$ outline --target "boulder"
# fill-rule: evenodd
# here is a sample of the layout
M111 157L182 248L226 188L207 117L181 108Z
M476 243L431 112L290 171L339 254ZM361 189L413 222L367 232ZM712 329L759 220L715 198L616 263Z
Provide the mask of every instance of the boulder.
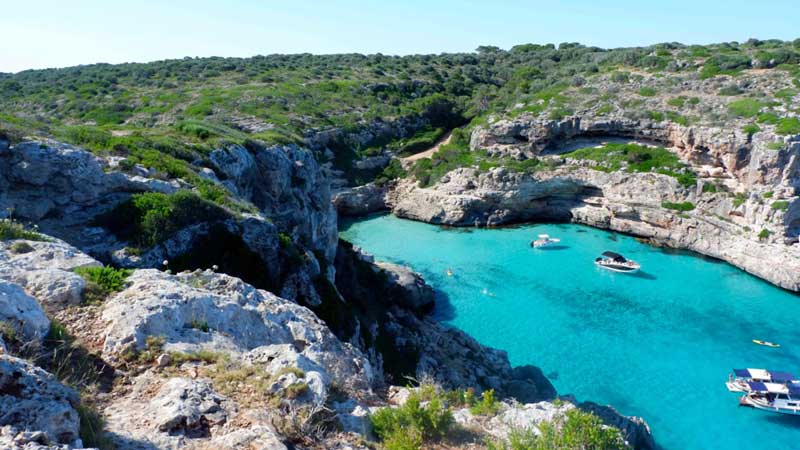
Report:
M30 296L18 285L0 280L0 324L12 329L17 340L24 345L36 345L40 344L49 331L50 322L38 302Z
M322 385L333 383L354 390L368 390L374 378L369 364L358 351L347 344L341 343L311 311L294 303L257 289L236 278L208 271L187 272L175 275L149 269L137 271L129 277L129 286L106 302L102 315L107 324L103 353L113 359L132 349L144 350L148 336L164 337L165 350L186 351L206 350L229 353L235 358L259 362L258 354L269 354L263 358L273 364L266 366L277 371L283 365L305 369L310 380L316 372Z
M425 282L421 275L404 266L386 262L376 262L375 265L386 274L388 278L387 283L391 285L392 297L397 304L401 306L423 314L433 311L435 301L433 289Z
M0 425L38 434L27 435L30 441L41 445L64 444L81 448L79 433L79 416L76 408L79 403L79 396L75 391L63 385L50 374L26 361L7 355L0 355Z

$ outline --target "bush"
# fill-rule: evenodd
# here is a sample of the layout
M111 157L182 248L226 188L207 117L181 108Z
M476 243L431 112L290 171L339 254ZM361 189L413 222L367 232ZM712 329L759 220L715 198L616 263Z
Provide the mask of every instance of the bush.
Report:
M17 241L12 243L9 247L9 251L13 254L22 254L29 253L35 250L31 245L26 242L21 241Z
M48 241L47 237L37 232L26 230L23 225L11 219L0 219L0 241L14 240L18 239L36 241Z
M784 200L778 200L780 201L776 201L771 204L771 208L775 210L785 211L787 210L789 206L789 202Z
M737 193L734 198L733 203L733 207L738 207L742 205L747 199L748 195L745 193Z
M640 96L651 97L655 96L657 93L656 89L651 87L641 87L638 92Z
M784 118L779 121L776 127L775 132L780 135L791 135L800 134L800 119L794 117L789 118Z
M761 240L767 239L772 233L768 230L766 229L762 229L758 234L758 239Z
M558 415L549 422L544 422L538 425L539 437L530 430L522 429L512 430L507 441L503 442L492 442L488 444L488 450L622 450L628 448L619 430L615 428L605 427L599 418L593 414L576 409L568 410L565 415Z
M761 130L759 126L755 124L747 124L749 125L745 125L742 129L743 132L750 136L760 131L762 131Z
M227 211L189 191L180 191L173 194L151 193L134 194L130 199L120 204L111 211L98 217L96 223L109 229L119 238L132 243L139 247L149 247L164 241L176 232L188 226L198 223L221 220L231 216Z
M420 393L412 392L406 402L398 408L383 408L370 415L370 421L377 437L382 440L387 450L419 450L423 443L436 440L442 438L453 424L453 417L440 396L434 395L423 407Z
M668 202L662 202L661 206L664 208L678 211L685 212L695 209L695 205L690 202L686 201L678 203Z
M472 406L470 410L473 414L477 415L492 416L496 414L499 408L500 404L494 397L494 390L490 389L482 393L481 401Z
M749 118L756 116L764 105L757 100L746 98L733 101L728 106L730 112L736 116Z

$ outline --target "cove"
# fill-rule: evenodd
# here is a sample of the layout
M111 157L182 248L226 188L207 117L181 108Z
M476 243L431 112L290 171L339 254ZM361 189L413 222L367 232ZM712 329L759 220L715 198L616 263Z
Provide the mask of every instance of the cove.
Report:
M624 414L643 416L650 425L657 443L667 450L698 449L796 449L800 444L800 417L791 417L738 407L738 396L725 390L724 382L733 367L759 367L800 373L800 296L784 291L727 264L683 252L670 251L646 245L629 236L573 224L541 224L493 229L454 229L405 220L388 215L342 223L340 236L382 260L409 265L437 290L436 318L467 332L483 344L507 351L512 365L534 364L547 374L561 395L572 394L578 399L611 404ZM616 251L643 264L640 274L616 274L596 267L592 260L606 250ZM534 251L528 243L542 232L562 239L560 247ZM751 343L754 338L781 343L782 347L774 350Z

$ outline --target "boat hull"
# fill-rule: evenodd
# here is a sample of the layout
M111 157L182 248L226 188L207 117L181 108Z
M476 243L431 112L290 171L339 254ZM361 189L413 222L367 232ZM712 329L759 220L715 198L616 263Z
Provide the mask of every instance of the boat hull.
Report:
M759 401L752 399L745 395L740 401L741 406L746 406L761 410L780 414L789 415L800 415L800 407L790 408L791 407L774 406L764 402Z
M616 267L603 264L598 262L594 262L597 266L610 271L621 273L634 273L639 271L640 267Z

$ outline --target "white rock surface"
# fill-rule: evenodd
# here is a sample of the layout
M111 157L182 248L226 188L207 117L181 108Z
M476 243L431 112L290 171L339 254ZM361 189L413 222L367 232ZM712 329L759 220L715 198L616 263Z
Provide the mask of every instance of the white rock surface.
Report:
M0 424L12 426L17 429L41 434L30 441L45 445L54 444L65 444L75 446L80 446L78 413L75 409L79 402L78 394L73 390L61 384L51 375L24 360L7 355L0 355Z
M39 344L49 331L50 322L38 302L33 298L24 292L22 288L15 284L0 280L0 322L14 329L16 334L23 345L34 344Z

